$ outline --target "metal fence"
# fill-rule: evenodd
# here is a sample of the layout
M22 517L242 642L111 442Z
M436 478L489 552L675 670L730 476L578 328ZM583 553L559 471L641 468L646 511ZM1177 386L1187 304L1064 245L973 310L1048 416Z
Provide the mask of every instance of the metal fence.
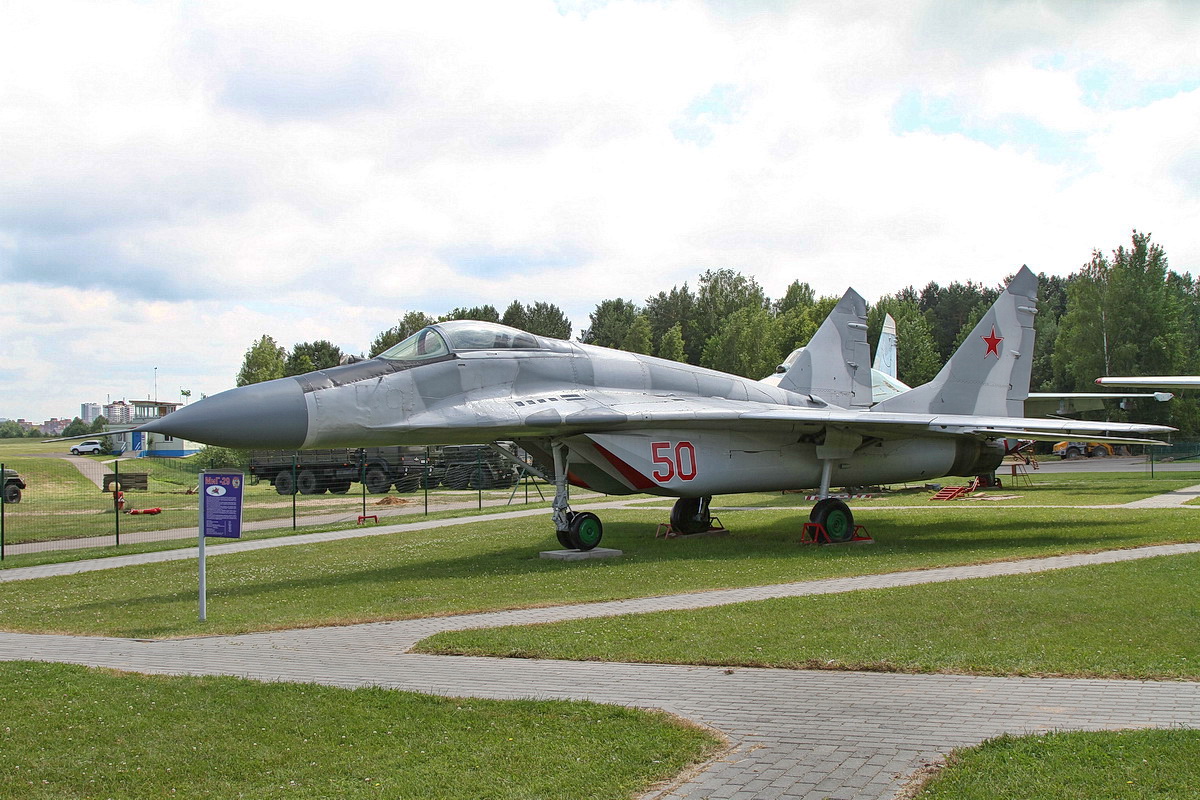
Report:
M17 456L3 459L3 501L0 505L0 559L51 551L104 550L148 542L197 539L198 531L197 474L208 465L194 459L144 458L115 459L110 456ZM381 475L377 466L362 458L349 475L322 474L316 479L299 454L292 454L269 475L249 475L244 497L244 531L278 535L304 528L381 523L408 515L548 501L554 493L526 467L491 456L486 447L459 448L453 457L421 457Z

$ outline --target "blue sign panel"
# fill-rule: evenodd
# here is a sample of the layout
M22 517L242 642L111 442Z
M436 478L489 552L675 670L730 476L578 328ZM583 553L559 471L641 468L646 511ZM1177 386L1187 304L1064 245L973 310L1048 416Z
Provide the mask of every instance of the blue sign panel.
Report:
M241 472L213 471L200 472L201 490L200 512L201 516L201 535L205 537L240 538L242 517L242 504L244 476Z

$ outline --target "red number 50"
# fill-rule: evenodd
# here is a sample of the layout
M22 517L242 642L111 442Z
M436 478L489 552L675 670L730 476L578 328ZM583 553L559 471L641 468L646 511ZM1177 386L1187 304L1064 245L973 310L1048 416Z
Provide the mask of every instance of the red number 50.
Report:
M696 456L694 446L689 441L682 441L674 446L673 450L670 442L653 442L651 446L653 463L662 467L652 473L655 480L661 483L669 481L676 477L688 482L697 476ZM666 449L666 453L661 452Z

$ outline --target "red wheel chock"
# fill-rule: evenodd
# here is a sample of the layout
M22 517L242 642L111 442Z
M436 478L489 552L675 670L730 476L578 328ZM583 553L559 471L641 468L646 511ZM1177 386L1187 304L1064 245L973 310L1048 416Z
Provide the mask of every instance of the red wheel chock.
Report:
M830 544L865 543L874 541L863 525L855 525L853 533L850 538L840 542L832 541L823 524L814 522L807 522L803 524L800 544Z

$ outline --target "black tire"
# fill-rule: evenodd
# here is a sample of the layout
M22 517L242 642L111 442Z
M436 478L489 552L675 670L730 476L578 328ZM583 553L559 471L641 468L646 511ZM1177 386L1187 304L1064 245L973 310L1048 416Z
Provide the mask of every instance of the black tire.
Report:
M673 506L670 519L672 529L681 534L693 534L708 531L711 526L712 517L709 511L709 497L698 497L694 498L679 498Z
M848 505L840 500L832 498L826 498L815 505L810 515L811 521L823 526L830 542L842 542L849 541L854 536L854 526L853 515Z
M308 495L312 495L324 493L325 489L321 484L319 477L314 471L305 469L299 472L296 481L296 488L301 494Z
M365 470L363 477L363 482L368 492L372 494L383 494L388 492L392 484L392 479L382 466L372 465Z
M351 480L334 480L329 482L327 488L330 493L342 495L347 493L351 486Z
M71 448L70 452L74 455L80 455L80 452L78 448Z
M288 495L295 494L296 488L295 479L291 470L285 470L279 472L275 477L273 484L277 493L281 495Z
M568 535L571 547L581 551L591 550L599 544L603 535L603 527L601 521L595 514L588 512L582 512L575 515L571 520Z
M20 502L22 495L21 490L14 482L4 485L2 497L4 503L9 504L16 504Z
M1068 447L1063 457L1067 459L1074 459L1078 458L1082 455L1082 451L1077 447Z
M470 488L471 482L474 476L474 465L460 464L448 465L441 482L449 489L462 491Z
M569 531L556 531L556 537L561 547L565 549L575 549L575 547L571 540Z
M422 481L422 475L415 473L408 473L394 481L394 486L397 492L403 494L415 492L421 487Z

